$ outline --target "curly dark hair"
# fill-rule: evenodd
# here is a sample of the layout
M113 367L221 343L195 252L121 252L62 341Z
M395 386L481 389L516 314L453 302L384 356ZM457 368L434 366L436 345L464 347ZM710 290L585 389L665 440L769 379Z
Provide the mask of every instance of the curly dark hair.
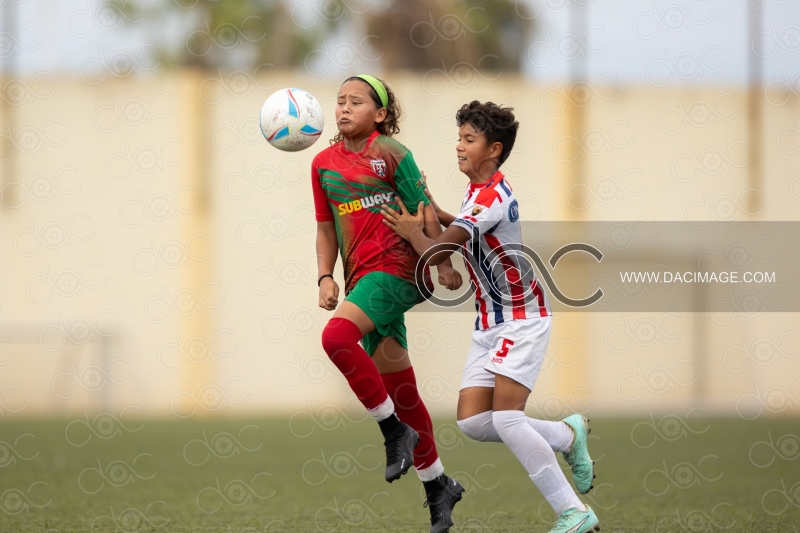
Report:
M384 120L377 125L377 130L382 134L390 137L400 132L399 123L402 113L400 105L394 93L388 84L381 79L377 78L384 86L386 90L388 98L388 102L386 108L387 114ZM377 108L382 108L383 106L379 96L373 87L364 80L356 76L353 76L346 79L342 84L351 81L359 81L365 84L369 89L369 93ZM330 144L334 144L343 140L343 134L337 131L336 135L330 140Z
M516 120L511 107L504 107L491 102L482 103L475 100L468 104L464 104L456 113L456 122L459 127L465 124L470 124L484 135L488 146L498 141L503 146L499 158L498 166L502 165L509 156L514 145L519 124Z

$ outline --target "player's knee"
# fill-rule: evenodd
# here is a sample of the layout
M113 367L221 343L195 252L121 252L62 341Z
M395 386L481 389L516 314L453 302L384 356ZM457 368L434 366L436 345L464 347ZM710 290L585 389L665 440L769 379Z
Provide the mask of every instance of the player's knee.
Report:
M472 439L481 442L488 441L489 433L486 426L487 422L485 415L488 413L482 413L462 420L458 420L457 423L462 432ZM491 418L487 421L491 423Z
M492 424L495 430L502 439L508 432L513 430L515 424L522 423L524 422L524 415L521 411L509 410L504 410L500 411L493 411L492 416Z
M330 324L325 326L322 332L321 341L323 349L329 357L337 351L341 346L340 338L336 335L335 328L330 328Z
M332 318L327 324L322 332L321 340L323 348L328 356L332 359L343 350L348 350L361 339L361 333L356 324L349 320L341 318Z
M480 441L484 440L481 437L481 433L472 420L475 417L471 417L466 419L457 421L458 426L463 433L474 440Z

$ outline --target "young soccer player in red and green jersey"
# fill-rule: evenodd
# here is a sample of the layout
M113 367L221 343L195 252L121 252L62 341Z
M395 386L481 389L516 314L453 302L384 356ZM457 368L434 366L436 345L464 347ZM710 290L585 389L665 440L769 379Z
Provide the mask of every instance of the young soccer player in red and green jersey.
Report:
M312 164L312 179L317 225L316 247L319 279L319 306L336 311L322 332L322 346L346 379L354 393L378 423L384 436L387 456L386 480L391 482L399 478L413 465L424 484L431 513L431 533L444 533L452 526L451 511L465 490L458 482L446 476L434 443L432 422L418 391L407 349L404 313L423 299L415 281L415 268L419 257L412 246L383 224L380 205L393 204L397 195L409 206L424 202L428 221L423 231L433 239L442 232L435 213L424 195L422 176L409 150L390 136L398 132L399 107L393 93L382 81L366 74L346 79L337 95L336 120L339 132L329 147L318 154ZM448 261L438 267L439 283L451 289L461 286L461 277ZM339 288L332 275L338 253L342 257L345 279L345 300L337 309ZM423 282L432 290L430 275L426 268Z

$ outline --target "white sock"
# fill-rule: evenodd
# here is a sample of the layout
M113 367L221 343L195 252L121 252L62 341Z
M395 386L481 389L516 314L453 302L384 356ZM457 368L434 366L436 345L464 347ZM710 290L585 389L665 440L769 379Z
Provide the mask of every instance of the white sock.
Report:
M540 420L526 417L526 421L538 434L542 436L554 452L568 452L574 439L574 433L570 426L560 421L556 422ZM487 411L462 420L458 421L459 428L468 436L480 442L501 442L502 440L494 427L492 417L492 411Z
M571 448L575 435L571 427L565 423L560 421L548 421L531 418L526 418L530 426L544 438L554 452L569 452Z
M568 509L573 507L583 511L587 510L569 484L557 462L555 454L543 437L533 429L522 411L507 410L509 411L494 411L492 416L495 429L502 440L523 465L531 479L557 514L561 514Z
M480 442L503 442L494 427L492 417L492 411L490 410L470 417L462 420L458 420L457 423L462 432L473 439Z
M419 478L422 482L431 481L435 479L445 472L442 464L440 458L437 458L436 461L429 466L422 469L416 469L416 472Z
M375 421L379 422L388 418L392 415L395 411L394 405L390 397L387 396L386 400L373 409L368 409L368 411Z

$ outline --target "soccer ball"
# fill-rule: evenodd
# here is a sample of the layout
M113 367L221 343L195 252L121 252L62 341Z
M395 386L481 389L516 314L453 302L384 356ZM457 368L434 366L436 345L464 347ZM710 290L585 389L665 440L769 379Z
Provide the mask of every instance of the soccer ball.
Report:
M267 99L262 107L260 115L260 125L262 133L269 143L280 150L292 152L306 149L316 142L321 135L324 124L323 114L319 101L311 94L301 89L293 88L287 88L275 92Z

